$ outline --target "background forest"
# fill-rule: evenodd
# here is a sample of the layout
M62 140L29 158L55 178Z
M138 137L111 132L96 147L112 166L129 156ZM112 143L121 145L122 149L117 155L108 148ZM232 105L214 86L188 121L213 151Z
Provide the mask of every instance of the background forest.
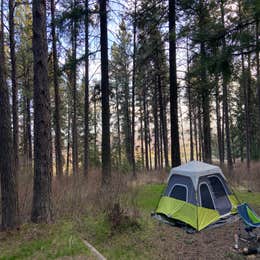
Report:
M0 132L1 216L3 229L12 229L29 220L36 223L49 223L62 208L77 202L80 196L81 201L94 198L93 189L107 189L114 193L124 192L125 182L141 180L148 182L155 178L162 180L169 169L189 160L198 160L222 165L233 180L240 173L235 170L242 166L241 178L252 173L259 181L259 174L254 167L260 156L260 67L259 62L260 2L256 0L217 0L137 0L119 1L65 0L61 1L49 0L1 0L0 57ZM108 211L113 223L114 215L119 216L121 211L108 203L104 206ZM70 202L66 201L64 193L70 194Z

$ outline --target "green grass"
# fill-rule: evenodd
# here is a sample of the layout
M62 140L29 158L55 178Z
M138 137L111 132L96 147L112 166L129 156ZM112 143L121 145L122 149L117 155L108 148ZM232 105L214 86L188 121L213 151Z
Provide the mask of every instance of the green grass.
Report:
M149 184L151 185L146 185L139 188L138 187L137 201L137 205L140 209L151 212L151 211L155 210L155 209L159 202L161 196L164 190L165 186L164 184Z
M75 231L73 227L73 223L69 221L63 221L58 223L47 225L35 225L31 224L27 225L21 227L19 233L15 234L9 234L8 238L3 237L0 241L0 260L31 259L56 259L60 257L67 256L73 256L82 254L87 256L90 252L85 247L76 231Z
M94 217L89 216L85 218L78 228L80 233L82 233L84 238L97 248L98 252L99 251L109 259L146 259L150 258L152 250L149 246L149 238L151 238L154 226L153 220L151 220L150 216L144 216L138 219L140 228L134 228L130 226L124 228L124 230L120 232L111 233L111 227L105 215L101 214L101 215Z
M235 191L236 194L238 198L241 203L244 202L246 202L253 206L258 207L260 207L260 192L247 192L243 191L239 192L240 191Z

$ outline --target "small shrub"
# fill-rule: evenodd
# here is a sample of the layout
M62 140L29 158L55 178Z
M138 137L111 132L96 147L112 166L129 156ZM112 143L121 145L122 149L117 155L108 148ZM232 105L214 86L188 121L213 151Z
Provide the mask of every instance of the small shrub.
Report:
M115 233L116 232L120 232L124 231L128 229L135 230L140 229L140 225L137 221L136 218L133 218L127 215L126 212L121 207L119 203L115 203L111 209L108 213L108 219L111 226L111 235Z

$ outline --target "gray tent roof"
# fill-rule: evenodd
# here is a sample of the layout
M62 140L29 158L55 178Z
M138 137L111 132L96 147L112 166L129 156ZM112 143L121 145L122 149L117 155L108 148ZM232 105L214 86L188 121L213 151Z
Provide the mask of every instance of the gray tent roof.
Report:
M176 175L175 174L189 177L192 179L195 189L197 189L198 181L200 177L212 174L219 174L225 179L226 179L221 170L220 167L202 162L196 161L191 161L185 164L171 169L171 170L168 181L170 179L172 175Z

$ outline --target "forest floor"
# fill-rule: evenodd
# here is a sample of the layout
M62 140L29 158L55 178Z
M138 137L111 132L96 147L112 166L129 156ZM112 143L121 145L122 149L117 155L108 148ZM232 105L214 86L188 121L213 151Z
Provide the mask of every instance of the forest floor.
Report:
M24 224L16 231L5 233L0 231L0 259L57 259L61 260L72 259L96 259L84 244L82 240L86 240L90 243L102 254L108 259L244 259L243 256L238 254L232 249L234 244L234 235L238 230L240 226L239 221L232 224L227 224L218 228L206 230L199 233L192 234L188 234L182 229L159 223L150 217L150 213L155 209L161 194L164 188L164 184L156 183L151 183L146 184L140 183L136 183L127 191L120 196L116 195L115 204L110 204L109 210L98 210L92 206L82 214L73 214L73 216L64 216L59 218L51 224ZM249 203L258 211L260 208L260 192L255 192L237 191L236 193L241 201L245 201ZM99 202L95 202L96 207L100 207ZM107 196L109 201L111 197ZM119 207L114 206L117 203ZM85 203L87 208L88 203Z

